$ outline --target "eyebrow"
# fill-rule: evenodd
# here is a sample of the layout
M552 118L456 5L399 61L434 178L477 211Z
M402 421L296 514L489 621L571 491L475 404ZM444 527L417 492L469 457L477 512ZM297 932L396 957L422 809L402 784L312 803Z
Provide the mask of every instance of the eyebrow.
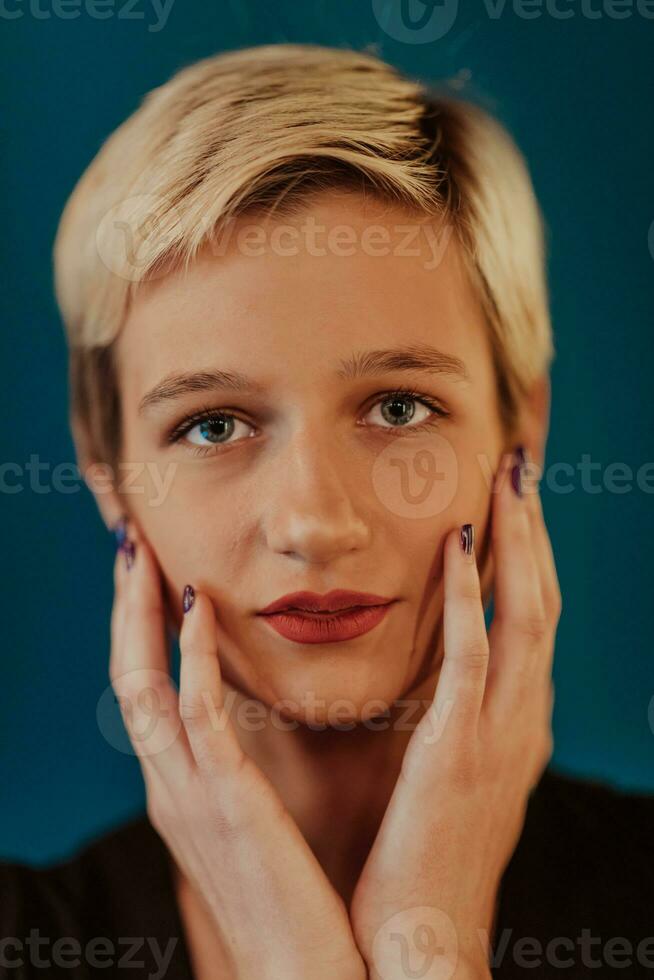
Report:
M365 351L356 353L346 360L341 360L335 375L343 380L354 380L368 376L397 371L408 371L451 376L467 382L469 378L464 362L457 357L445 353L429 345L424 344ZM265 392L265 386L244 374L237 372L217 370L189 373L173 373L154 386L139 402L138 412L139 416L157 405L190 393L221 390L261 394Z

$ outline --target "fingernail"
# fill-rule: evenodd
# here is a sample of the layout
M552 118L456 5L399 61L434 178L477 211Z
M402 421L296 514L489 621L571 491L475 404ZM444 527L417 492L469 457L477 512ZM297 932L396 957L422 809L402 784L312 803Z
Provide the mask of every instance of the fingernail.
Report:
M193 605L195 598L195 593L193 587L190 585L186 585L184 589L183 598L183 609L185 614L190 610Z
M127 536L127 520L126 515L122 515L112 529L115 537L116 545L117 549L120 549L123 545Z
M474 526L470 523L462 525L460 533L460 542L463 552L468 556L472 554L474 549Z
M513 489L517 496L523 498L523 468L526 461L525 447L519 446L513 451L517 462L513 465L511 473L511 481Z
M131 540L126 538L120 546L124 554L127 569L130 570L133 565L135 558L135 543Z

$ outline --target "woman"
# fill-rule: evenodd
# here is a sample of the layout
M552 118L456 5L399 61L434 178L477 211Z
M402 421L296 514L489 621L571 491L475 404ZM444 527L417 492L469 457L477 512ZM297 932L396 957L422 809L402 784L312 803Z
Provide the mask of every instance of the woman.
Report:
M480 110L429 91L370 54L305 45L276 45L229 52L188 67L154 92L102 147L67 203L54 248L57 293L70 345L71 422L80 465L106 524L117 536L110 678L145 779L148 812L48 870L4 864L3 952L8 970L36 971L32 927L52 938L39 952L53 974L87 976L113 965L139 976L301 978L551 976L629 965L632 977L654 967L653 885L645 872L654 802L551 772L552 658L561 597L537 490L548 425L551 344L540 217L525 165L507 134ZM170 679L169 634L180 637L180 691ZM487 632L483 610L493 596L493 621Z

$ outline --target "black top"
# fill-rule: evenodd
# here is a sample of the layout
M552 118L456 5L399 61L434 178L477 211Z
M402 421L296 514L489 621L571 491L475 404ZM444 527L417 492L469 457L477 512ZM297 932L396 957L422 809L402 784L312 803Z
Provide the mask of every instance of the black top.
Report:
M502 879L492 969L494 978L596 978L598 969L611 970L625 978L654 977L654 795L625 794L607 784L573 778L548 768L530 797L522 835ZM0 863L0 978L73 978L106 977L192 980L193 976L174 890L173 863L167 848L144 814L80 848L69 860L40 869L13 862Z

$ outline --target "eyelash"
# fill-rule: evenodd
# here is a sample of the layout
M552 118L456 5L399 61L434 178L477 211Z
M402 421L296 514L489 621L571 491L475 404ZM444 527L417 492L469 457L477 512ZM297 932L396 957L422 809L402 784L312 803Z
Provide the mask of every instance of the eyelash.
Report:
M432 414L420 423L409 426L389 426L373 425L373 427L393 435L397 432L410 433L422 432L429 427L437 426L442 419L449 417L450 413L443 406L428 395L408 387L400 386L376 396L370 407L371 408L381 402L391 401L396 396L408 400L415 400L431 410ZM166 444L179 443L186 434L199 424L206 421L215 421L227 418L240 418L229 410L219 410L206 405L183 419L166 435ZM203 456L220 450L220 443L213 446L197 446L189 447L194 455Z

